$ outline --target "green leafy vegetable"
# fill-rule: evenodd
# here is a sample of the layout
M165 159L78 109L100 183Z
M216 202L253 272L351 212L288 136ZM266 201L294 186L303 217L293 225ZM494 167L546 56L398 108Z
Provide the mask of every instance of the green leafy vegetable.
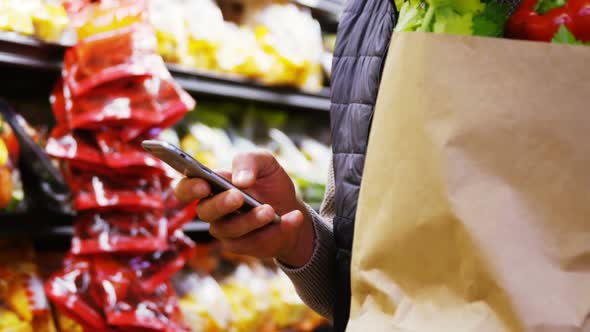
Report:
M562 24L554 36L551 41L553 43L565 44L574 45L589 45L590 47L590 42L584 42L576 39L576 38L573 34L566 26Z
M543 15L545 14L552 9L562 7L565 5L566 0L539 0L535 8L535 11L540 14Z
M501 3L497 0L484 1L476 0L408 0L401 5L400 13L397 26L394 30L398 32L405 31L417 31L441 33L460 35L472 35L497 37L502 35L504 30L504 26L509 16L510 8L508 4Z
M472 21L472 14L467 13L462 15L456 12L448 7L443 7L435 12L435 20L432 31L436 33L443 33L459 35L471 35L473 22Z
M506 3L501 3L496 0L494 0L487 3L483 11L477 15L473 17L473 35L479 36L498 37L502 36L504 33L504 27L510 15L510 6Z
M424 2L418 1L408 1L403 3L401 7L399 15L399 19L394 31L398 32L407 31L415 31L422 25L426 11L425 9L426 5Z

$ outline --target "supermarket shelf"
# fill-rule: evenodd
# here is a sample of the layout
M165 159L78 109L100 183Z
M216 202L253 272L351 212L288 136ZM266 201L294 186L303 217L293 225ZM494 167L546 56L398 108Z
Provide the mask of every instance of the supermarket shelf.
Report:
M296 0L296 3L302 6L307 7L329 17L331 19L338 23L340 15L344 8L344 2L337 0Z
M0 32L0 63L6 65L11 65L46 71L60 71L62 66L62 60L65 49L64 45L52 44L43 42L31 37L23 36L16 33L8 32Z
M46 213L30 213L8 214L0 214L0 239L13 238L27 238L38 239L45 238L60 239L71 238L73 234L73 227L71 226L72 218L70 217ZM209 229L209 224L201 221L194 221L186 225L183 229L188 235L192 234L207 233Z
M307 110L328 111L330 107L329 92L327 88L319 93L306 93L292 88L270 87L245 79L209 73L198 72L172 64L168 64L168 68L178 83L185 89L191 93L263 103ZM14 67L14 66L36 71L52 72L57 75L62 67L62 61L65 45L43 43L33 38L5 32L0 32L0 65Z

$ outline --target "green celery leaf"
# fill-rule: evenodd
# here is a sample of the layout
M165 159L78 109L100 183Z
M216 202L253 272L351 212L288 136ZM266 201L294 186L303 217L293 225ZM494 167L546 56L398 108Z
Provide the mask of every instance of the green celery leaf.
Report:
M446 7L435 11L435 17L433 27L433 32L438 33L442 33L458 35L471 35L473 32L472 25L473 27L473 18L472 14L467 14L461 15L450 8Z
M417 31L426 32L432 32L432 28L434 21L435 8L433 5L429 5L427 9L421 25L417 30Z
M467 14L476 14L484 10L485 4L478 0L454 0L450 3L453 10L462 15Z
M536 6L535 7L535 11L541 15L545 14L552 9L562 7L565 5L566 0L539 0Z
M407 31L415 31L422 25L424 17L426 12L424 3L416 2L405 2L401 8L399 15L398 22L394 30L394 31L398 32Z
M510 6L506 3L501 3L497 0L493 0L487 3L483 11L479 14L473 17L473 34L477 36L502 37L504 31L504 27L509 17L510 11Z
M403 7L409 1L401 0L395 0L395 3L396 9L400 14L401 16L401 11Z
M552 43L566 44L573 45L586 45L590 46L590 42L585 43L581 41L576 39L576 38L573 34L566 26L562 24L552 39Z

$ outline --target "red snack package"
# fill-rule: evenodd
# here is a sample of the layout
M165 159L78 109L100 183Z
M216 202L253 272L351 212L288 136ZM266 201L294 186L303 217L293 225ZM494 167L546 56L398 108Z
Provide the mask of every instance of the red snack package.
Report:
M181 231L176 231L172 237L169 250L160 252L156 252L145 255L141 257L137 257L130 260L130 267L135 270L140 278L139 286L146 292L149 293L153 291L160 285L168 280L183 267L186 262L195 254L195 243Z
M72 134L68 133L64 134L65 130L60 127L55 127L46 146L46 151L50 156L67 161L72 167L90 172L95 172L99 174L111 177L126 175L132 175L142 177L150 177L164 174L163 163L159 160L139 147L134 145L129 145L124 147L123 151L109 151L105 153L101 152L93 141L82 134Z
M108 178L81 172L71 167L62 167L62 172L71 189L74 194L73 204L75 209L80 212L89 210L97 212L103 212L115 210L131 212L156 211L162 211L163 207L163 201L161 195L161 181L159 177L154 177L147 179L129 177L124 175Z
M117 258L105 256L96 256L93 260L92 268L93 272L92 279L92 295L95 301L102 303L109 324L125 331L185 331L183 327L176 324L182 319L175 296L169 281L163 281L148 293L133 281L141 274L141 269L133 270L129 261L121 257Z
M135 24L131 26L94 35L80 42L75 46L66 51L64 61L64 68L62 74L65 84L71 92L73 97L83 95L99 85L123 78L155 75L159 77L165 77L169 76L162 59L156 52L157 42L153 29L147 24Z
M165 200L164 207L165 211L165 215L168 220L168 233L173 235L175 231L180 229L186 224L191 221L195 220L197 213L197 205L198 201L194 201L188 204L180 202L176 197L172 188L171 188L164 193Z
M161 284L150 294L132 294L126 298L121 299L113 308L107 309L106 314L108 323L124 331L161 331L172 332L191 331L187 327L181 324L182 316L172 286L169 281Z
M101 314L100 304L93 301L89 293L90 287L90 263L82 258L72 256L68 256L64 261L64 266L62 271L56 273L46 282L45 289L46 294L51 301L59 308L59 310L75 321L85 326L90 331L110 331L107 326L105 317Z
M167 221L163 216L152 213L139 214L135 213L87 213L76 218L74 237L72 241L71 253L78 255L109 253L139 253L164 250L168 249L167 238Z
M124 131L129 126L140 129L149 128L159 125L169 119L176 119L179 115L183 115L195 105L194 100L168 77L149 76L124 79L99 86L80 97L73 97L65 108L70 120L69 126L73 129L88 129L95 130L101 127L120 127Z
M59 131L62 134L66 132L66 128L68 130L70 129L69 125L70 121L66 112L66 94L68 94L68 102L71 98L69 94L69 89L64 85L63 81L64 80L60 78L54 86L52 91L50 95L50 103L57 123L57 127L59 127L63 130Z
M164 166L163 162L141 148L138 144L126 143L117 138L112 130L105 130L100 132L95 133L95 139L99 149L103 155L105 163L112 168L139 166L145 166L158 169L160 174L164 174Z

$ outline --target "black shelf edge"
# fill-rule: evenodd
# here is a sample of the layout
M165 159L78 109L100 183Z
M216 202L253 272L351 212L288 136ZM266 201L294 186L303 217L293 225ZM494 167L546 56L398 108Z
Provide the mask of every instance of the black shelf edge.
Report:
M296 3L301 6L309 8L329 17L333 21L337 23L344 8L344 3L340 1L336 0L296 0Z
M301 91L291 88L266 86L248 79L213 73L203 73L174 64L166 64L169 70L178 84L190 93L264 103L274 105L316 111L329 111L330 107L329 89L325 88L318 93L312 93ZM36 71L59 73L62 67L62 58L67 46L55 44L46 44L31 37L19 36L13 33L0 32L0 64L6 66L14 66Z
M12 238L29 238L38 240L49 239L69 239L73 236L72 217L43 213L18 213L16 214L0 214L0 240ZM197 234L204 233L208 234L209 224L199 220L195 220L187 224L183 227L183 231L187 234Z

